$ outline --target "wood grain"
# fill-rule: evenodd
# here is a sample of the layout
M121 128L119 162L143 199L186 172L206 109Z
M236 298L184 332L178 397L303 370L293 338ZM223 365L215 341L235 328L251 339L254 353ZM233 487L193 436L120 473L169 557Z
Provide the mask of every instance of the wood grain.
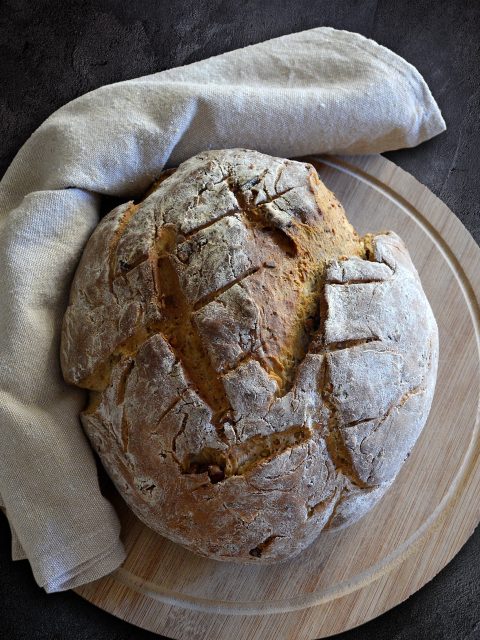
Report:
M406 599L441 570L467 540L480 519L479 408L480 378L479 364L480 318L480 249L453 213L417 180L379 155L352 159L327 157L315 160L321 178L343 203L349 218L360 233L392 229L401 235L409 249L438 322L440 333L439 375L432 410L426 426L411 455L388 494L361 521L343 531L323 533L299 558L274 566L244 566L201 559L145 528L117 498L128 557L123 566L110 576L75 590L87 600L127 621L178 640L215 639L225 638L278 640L292 638L300 640L326 637L366 622Z

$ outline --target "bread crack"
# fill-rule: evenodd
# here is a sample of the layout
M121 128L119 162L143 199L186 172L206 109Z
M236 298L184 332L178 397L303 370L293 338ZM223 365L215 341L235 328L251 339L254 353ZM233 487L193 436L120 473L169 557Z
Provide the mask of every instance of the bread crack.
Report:
M311 430L305 426L294 425L283 431L265 435L255 435L241 443L231 446L225 451L210 448L206 448L195 454L188 456L184 464L184 474L195 474L208 473L212 482L219 482L234 476L244 475L258 465L310 440L313 434ZM212 470L216 475L216 479L212 479Z
M372 416L374 417L370 417L364 418L346 423L342 424L342 428L346 428L355 427L375 420L378 419L378 416Z
M296 187L289 188L273 196L267 196L267 199L259 205L254 205L248 198L245 192L245 185L252 187L261 183L268 171L267 169L262 175L257 177L254 181L250 181L241 185L234 184L232 176L227 184L239 205L239 212L247 225L264 233L269 235L272 239L287 257L292 257L297 255L298 251L295 241L278 222L276 224L274 217L265 206L280 198ZM289 225L293 227L293 219L290 215Z
M176 444L177 440L184 432L187 424L188 418L188 414L185 413L182 418L182 420L180 428L177 433L174 437L172 441L172 452L176 453Z
M131 373L135 365L135 361L133 359L128 362L120 378L117 388L117 405L122 405L124 402L127 383Z
M227 291L235 285L239 283L260 270L263 266L254 266L256 267L251 267L239 276L236 278L228 282L227 284L211 293L198 300L193 307L193 311L197 311L208 304L213 301L219 296Z
M195 204L198 204L201 196L208 191L212 191L213 187L217 186L217 185L227 181L229 178L229 173L222 175L221 179L216 181L207 181L204 186L200 188L195 198L196 200Z
M131 262L127 262L122 260L119 261L119 265L121 273L113 278L112 287L114 282L120 278L122 278L126 275L131 271L145 262L149 260L149 256L141 256L135 260Z
M372 437L381 427L387 420L393 412L405 405L408 400L412 397L426 392L426 388L422 383L405 392L385 413L378 421L373 428L362 440L359 446L360 451L363 452L363 445L366 439ZM367 479L368 483L372 481L374 473L375 462L383 453L383 448L381 448L379 452L371 459L371 471ZM385 434L385 441L388 436L391 426Z
M109 290L119 305L119 301L114 290L113 283L115 279L115 263L117 247L126 228L131 219L136 213L140 205L139 204L135 205L132 200L118 224L118 226L114 233L108 249L109 255L109 269L108 274Z
M353 339L328 343L321 348L321 353L328 353L347 349L368 344L373 343L381 343L383 342L380 337L376 336L371 336L365 338Z
M274 188L276 193L278 193L278 185L279 181L283 174L286 168L286 164L284 160L282 163L277 166L275 179L274 182Z
M250 351L240 356L231 366L223 368L221 372L221 377L237 369L242 365L248 362L253 360L257 361L260 365L268 374L269 371L260 355L254 351Z
M278 199L283 197L283 196L297 188L295 185L294 187L290 187L280 192L276 192L274 196L267 196L267 200L263 203L261 204L267 204L273 202Z
M159 327L155 323L147 327L140 324L132 335L122 342L112 351L107 360L100 365L89 375L76 384L80 387L88 389L92 392L99 392L103 391L109 386L113 368L122 358L129 357L134 357L146 340L159 331Z
M268 549L276 539L287 537L280 535L272 535L270 536L260 543L254 548L249 551L250 555L257 558L260 558L264 552L268 550Z
M288 394L295 386L302 364L308 355L314 353L318 352L316 346L324 343L323 331L325 323L326 313L326 302L323 293L324 288L325 276L323 271L319 271L312 279L312 289L320 292L302 307L303 314L299 313L298 332L297 342L295 351L289 359L284 360L280 378L281 382L277 393L277 397L282 397Z
M323 402L329 412L326 432L324 438L328 454L337 472L341 473L349 479L352 484L362 489L369 488L369 484L364 482L359 476L354 467L349 449L345 445L339 430L340 422L338 409L331 397L331 392L333 388L330 378L329 367L327 358L324 358L322 365L323 371L321 387L321 393Z
M333 504L332 512L333 512L340 498L341 493L336 486L333 493L327 497L323 499L312 505L307 502L305 506L307 513L307 519L309 519L315 515L318 511L322 511L328 508Z
M377 424L373 428L362 441L360 445L360 450L362 450L362 445L366 438L372 436L384 423L390 416L392 412L400 408L412 397L420 394L425 392L426 390L422 383L414 387L403 393L397 401L391 405L383 415L373 419L378 420Z
M194 236L199 232L209 228L217 223L222 220L229 217L237 217L238 210L230 210L219 216L211 219L204 223L196 227L190 231L185 233L183 237L187 240Z
M172 411L179 403L182 399L181 396L179 396L173 400L169 405L160 415L157 420L157 423L160 424L166 415ZM151 435L158 435L158 430L153 430L155 431L152 431Z
M263 182L264 179L269 172L269 170L267 167L261 174L250 179L243 183L238 185L237 190L245 191L250 190L257 185ZM231 188L232 193L235 190ZM232 177L229 178L232 180Z
M193 319L193 307L188 303L172 261L172 255L181 238L173 226L164 226L157 230L157 236L155 244L157 254L155 280L158 307L161 315L160 330L182 367L186 377L197 394L212 411L212 421L221 439L226 440L222 428L222 421L231 408L230 404L221 380L213 367L207 351L204 347Z
M378 278L366 278L350 279L346 281L338 282L331 280L328 282L329 286L336 287L347 287L353 285L377 284L381 284L388 281L383 277L379 276Z

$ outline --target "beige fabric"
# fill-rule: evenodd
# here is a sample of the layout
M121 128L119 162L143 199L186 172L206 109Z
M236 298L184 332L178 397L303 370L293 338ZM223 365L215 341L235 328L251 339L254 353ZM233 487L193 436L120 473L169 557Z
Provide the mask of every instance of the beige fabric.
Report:
M204 149L241 146L283 157L325 152L370 153L413 146L445 130L445 124L425 82L413 67L390 51L356 34L323 27L266 42L176 69L98 89L66 105L46 120L19 152L0 184L0 473L0 492L15 536L13 542L14 557L28 556L36 581L48 591L66 589L97 578L118 566L124 557L116 514L99 492L94 460L77 418L85 400L83 392L64 385L58 361L59 333L71 278L85 242L98 220L100 194L113 194L127 198L143 191L167 164L174 165Z

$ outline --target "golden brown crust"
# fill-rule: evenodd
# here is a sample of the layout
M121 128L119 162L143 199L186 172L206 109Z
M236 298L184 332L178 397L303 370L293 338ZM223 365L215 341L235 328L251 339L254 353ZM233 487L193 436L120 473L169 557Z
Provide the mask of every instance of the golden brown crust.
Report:
M435 379L437 356L437 327L405 247L395 233L359 238L334 195L324 186L311 165L267 156L250 150L237 149L200 153L160 181L141 204L120 206L102 221L88 243L77 272L63 326L61 363L66 381L95 391L82 418L84 428L122 494L138 516L154 529L205 556L238 561L270 562L291 557L307 546L324 527L343 526L359 518L384 494L414 443L428 415Z

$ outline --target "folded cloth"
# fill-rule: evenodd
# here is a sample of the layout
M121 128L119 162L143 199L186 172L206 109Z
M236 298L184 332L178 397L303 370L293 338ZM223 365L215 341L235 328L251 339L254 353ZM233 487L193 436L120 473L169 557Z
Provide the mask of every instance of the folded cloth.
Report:
M65 105L46 120L19 151L0 184L0 354L0 492L13 533L13 558L28 557L36 581L49 592L66 589L98 578L114 570L124 559L117 516L100 492L94 459L77 417L85 402L85 393L63 383L59 363L59 336L71 279L84 244L98 221L101 193L129 198L141 194L167 165L174 165L207 148L245 147L284 157L318 153L364 154L414 146L444 130L444 120L426 84L414 67L387 49L357 34L324 27L289 35L182 67L100 88Z

